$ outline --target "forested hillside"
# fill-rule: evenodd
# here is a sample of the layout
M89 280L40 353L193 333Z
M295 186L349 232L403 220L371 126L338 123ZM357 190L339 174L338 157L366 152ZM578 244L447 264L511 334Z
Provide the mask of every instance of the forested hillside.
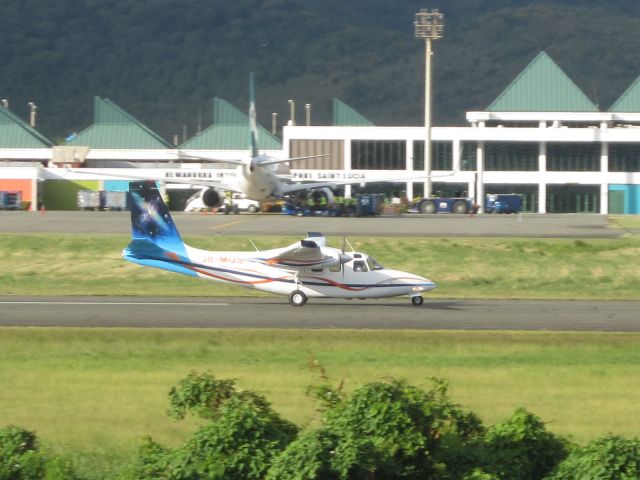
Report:
M436 125L463 124L466 110L484 109L541 50L545 50L604 111L640 74L640 3L634 0L593 1L589 0L444 0L431 2L411 0L144 0L3 0L0 33L0 98L8 98L12 111L27 119L29 100L38 104L38 129L57 141L92 124L94 95L109 98L169 140L186 125L189 136L211 124L211 100L216 95L246 110L248 71L256 71L259 121L270 126L271 112L279 112L281 122L288 118L287 98L296 99L299 122L303 120L303 104L313 104L313 124L330 124L332 97L339 98L379 125L418 125L423 119L423 42L414 38L413 15L421 8L440 8L445 14L445 38L435 43L434 76L434 120Z

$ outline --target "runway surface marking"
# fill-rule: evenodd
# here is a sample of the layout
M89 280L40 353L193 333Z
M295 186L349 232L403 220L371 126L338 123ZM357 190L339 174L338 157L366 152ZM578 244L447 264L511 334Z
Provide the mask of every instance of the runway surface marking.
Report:
M219 225L215 225L210 227L209 229L212 230L221 230L232 226L241 223L248 221L247 219L242 219L230 222Z

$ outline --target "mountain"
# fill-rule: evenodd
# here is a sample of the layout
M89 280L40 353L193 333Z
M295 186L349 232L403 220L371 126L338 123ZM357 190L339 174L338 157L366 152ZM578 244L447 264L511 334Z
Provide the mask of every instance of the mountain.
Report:
M248 72L256 72L259 122L270 126L272 112L278 112L281 125L288 119L288 98L296 101L298 123L304 120L304 103L312 104L312 124L331 124L332 98L338 97L378 125L419 125L423 120L424 42L414 38L414 14L422 8L440 8L445 16L445 37L434 44L434 125L465 125L465 111L484 109L541 50L545 50L594 102L605 111L640 74L640 3L635 0L581 0L444 0L427 3L413 0L233 0L67 0L58 3L45 0L4 0L0 27L0 98L8 98L12 111L27 119L29 100L38 104L38 128L47 136L60 140L71 132L83 130L93 122L93 96L107 97L170 141L185 128L190 136L211 123L212 97L221 97L243 110L247 109Z

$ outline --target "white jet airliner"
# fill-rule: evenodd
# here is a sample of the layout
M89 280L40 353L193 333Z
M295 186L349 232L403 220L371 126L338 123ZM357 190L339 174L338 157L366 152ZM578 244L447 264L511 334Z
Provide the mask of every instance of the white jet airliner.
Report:
M315 155L281 159L271 157L259 151L258 142L258 131L256 117L254 76L251 72L249 91L250 100L249 113L249 140L250 154L243 159L219 159L185 154L181 152L177 155L179 159L193 162L230 164L236 166L236 178L228 181L211 179L150 177L131 174L122 174L87 172L82 169L68 169L73 172L112 177L143 180L149 179L203 187L200 193L201 200L205 206L213 208L219 207L224 203L225 191L240 193L249 199L261 202L279 200L289 196L321 189L330 204L335 201L330 187L363 183L361 179L355 180L332 181L309 183L292 183L286 175L279 173L279 167L288 172L287 164L305 159L322 157L327 155ZM409 176L369 181L364 183L399 182L414 180L418 181L433 177L416 172L413 176ZM439 176L452 176L453 172Z
M184 243L154 182L130 182L130 199L132 230L132 241L121 253L125 259L138 264L162 269L197 277L236 285L276 294L287 295L292 306L303 306L309 297L360 298L375 298L408 295L414 305L421 305L423 300L422 294L437 287L434 282L415 274L384 268L366 253L350 252L326 246L326 238L319 233L309 233L306 238L287 247L255 252L233 251L206 251L189 246Z

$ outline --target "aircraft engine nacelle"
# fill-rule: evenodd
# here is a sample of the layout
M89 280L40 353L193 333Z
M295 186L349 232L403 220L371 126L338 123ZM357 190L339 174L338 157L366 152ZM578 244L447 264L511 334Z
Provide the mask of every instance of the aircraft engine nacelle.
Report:
M204 205L210 208L216 208L221 206L224 203L225 193L212 187L205 190L202 194L202 201Z

